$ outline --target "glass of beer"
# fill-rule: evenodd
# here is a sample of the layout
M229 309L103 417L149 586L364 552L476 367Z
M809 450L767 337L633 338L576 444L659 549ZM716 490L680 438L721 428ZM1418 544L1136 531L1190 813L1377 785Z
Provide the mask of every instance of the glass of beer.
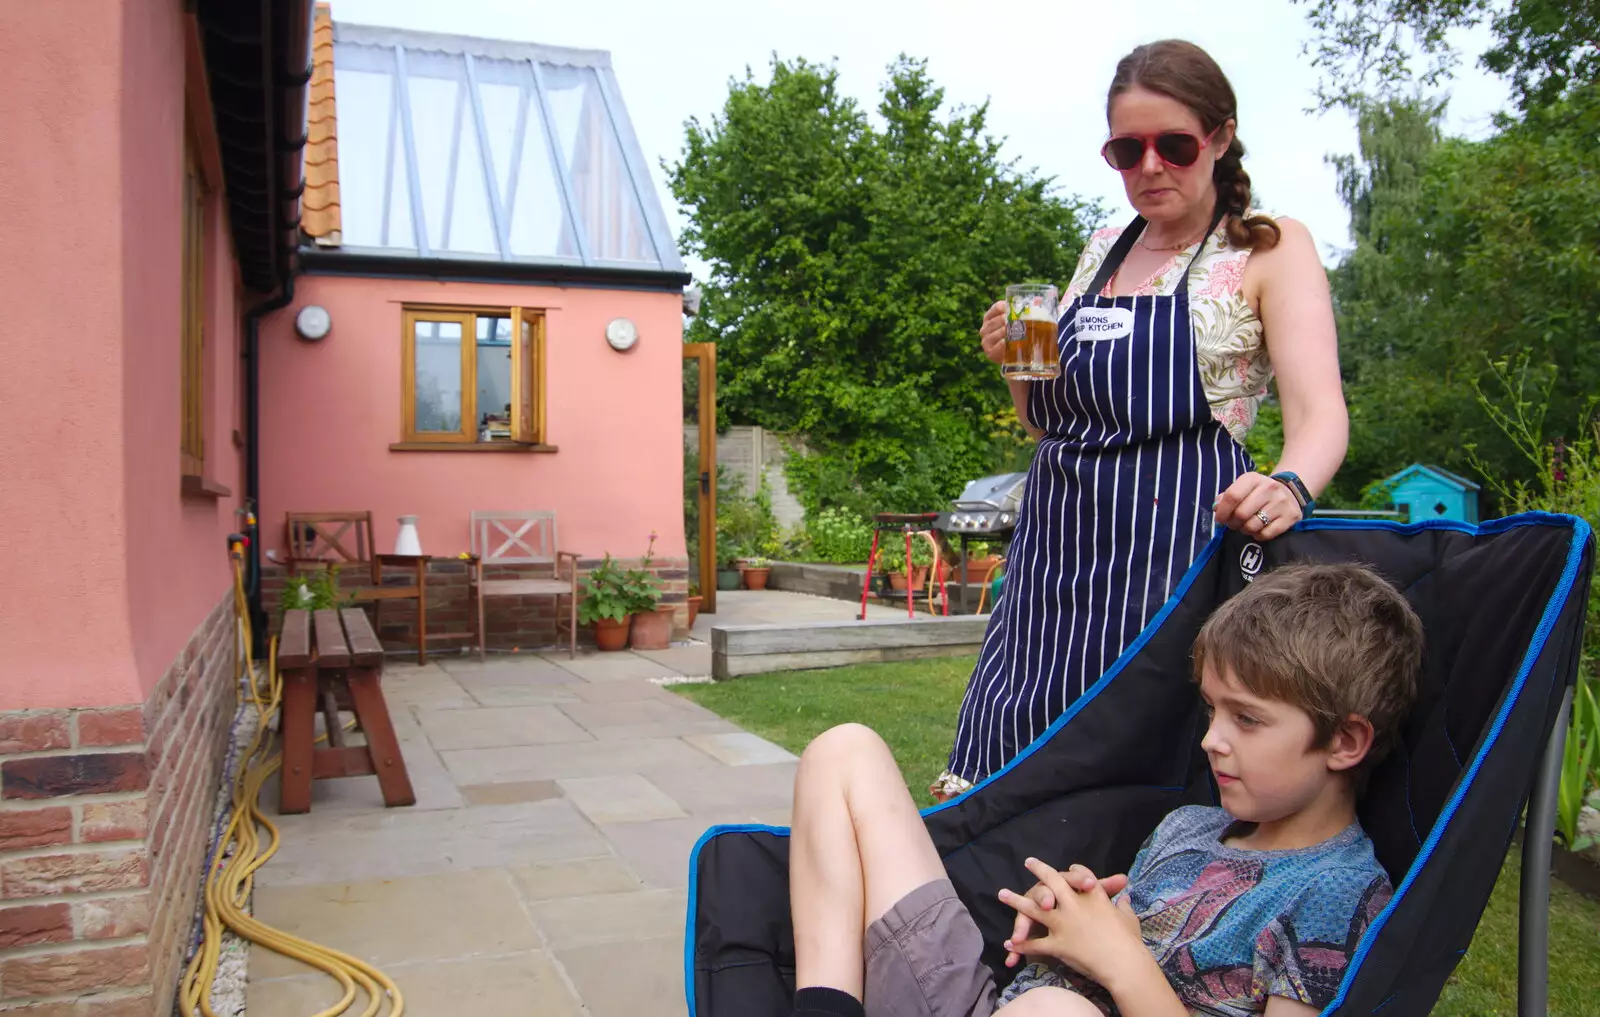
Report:
M1056 286L1041 284L1019 284L1006 287L1007 327L1002 373L1007 379L1049 380L1060 376L1059 350L1057 338L1058 292Z

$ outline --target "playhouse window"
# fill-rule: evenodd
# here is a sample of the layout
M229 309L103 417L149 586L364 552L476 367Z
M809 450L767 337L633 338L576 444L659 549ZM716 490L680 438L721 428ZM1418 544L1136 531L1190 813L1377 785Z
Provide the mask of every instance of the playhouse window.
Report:
M541 312L530 309L468 309L412 307L403 314L403 442L471 446L500 443L544 445L544 320Z

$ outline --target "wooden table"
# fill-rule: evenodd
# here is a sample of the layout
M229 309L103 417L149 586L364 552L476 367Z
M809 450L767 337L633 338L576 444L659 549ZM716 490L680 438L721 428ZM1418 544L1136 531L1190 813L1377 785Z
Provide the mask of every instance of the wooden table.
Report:
M283 748L280 814L310 812L312 779L376 775L386 807L414 805L415 798L381 690L383 650L365 613L359 607L340 610L287 610L276 661L284 682L280 726ZM366 745L347 746L338 711L352 709ZM315 716L320 708L325 718L327 747L316 745Z

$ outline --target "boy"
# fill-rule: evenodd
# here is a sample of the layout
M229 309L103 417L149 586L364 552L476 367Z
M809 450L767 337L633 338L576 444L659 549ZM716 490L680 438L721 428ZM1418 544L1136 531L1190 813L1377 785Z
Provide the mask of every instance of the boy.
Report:
M1195 675L1212 720L1203 742L1218 786L1220 807L1181 807L1161 822L1127 874L1100 880L1079 865L1062 873L1033 858L1026 865L1040 880L1026 896L1001 890L1000 898L1019 912L1006 964L1035 958L1000 996L981 957L980 932L953 890L887 747L871 730L851 724L823 733L808 747L797 771L791 851L791 898L797 957L796 1016L986 1017L1003 1007L1003 1017L1164 1017L1195 1013L1288 1017L1315 1014L1333 998L1354 945L1393 892L1355 815L1357 795L1372 767L1390 750L1414 698L1423 642L1422 625L1401 594L1365 568L1346 565L1303 565L1278 568L1221 606L1206 623L1194 646Z

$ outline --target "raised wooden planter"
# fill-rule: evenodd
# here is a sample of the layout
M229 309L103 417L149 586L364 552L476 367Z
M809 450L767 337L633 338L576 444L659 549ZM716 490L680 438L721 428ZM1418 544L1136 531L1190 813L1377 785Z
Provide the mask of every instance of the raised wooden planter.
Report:
M826 622L786 625L717 626L712 628L713 677L718 680L773 671L821 668L868 662L906 660L978 653L988 621L987 617L957 616L933 618Z

